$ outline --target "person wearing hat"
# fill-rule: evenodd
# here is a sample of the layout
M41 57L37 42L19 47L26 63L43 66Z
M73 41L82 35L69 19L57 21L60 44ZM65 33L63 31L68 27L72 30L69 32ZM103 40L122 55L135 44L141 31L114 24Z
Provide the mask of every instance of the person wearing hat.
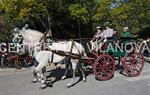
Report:
M97 28L96 26L96 32L92 40L91 39L92 47L92 51L94 51L98 48L97 47L103 36L103 27L98 26Z
M130 45L126 46L126 44L130 43L130 37L132 37L131 33L129 32L129 28L128 27L124 27L123 29L123 33L122 31L120 36L123 38L122 40L125 46L123 47L126 47L126 50L130 50L131 48L131 46Z
M131 37L132 36L130 32L129 33L129 28L128 27L124 27L123 30L123 32L121 32L121 37Z
M94 41L99 39L100 38L101 38L103 31L102 27L98 26L97 28L96 26L96 32L92 40L94 43Z

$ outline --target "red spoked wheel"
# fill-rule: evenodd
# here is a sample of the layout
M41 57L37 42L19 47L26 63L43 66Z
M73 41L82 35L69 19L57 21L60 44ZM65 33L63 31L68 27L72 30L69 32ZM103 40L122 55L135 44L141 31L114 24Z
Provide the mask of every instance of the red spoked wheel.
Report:
M97 79L100 80L104 81L109 79L113 77L115 70L115 65L113 57L112 57L109 55L105 54L101 54L96 60L93 66L93 71Z
M122 66L123 64L124 69L130 77L135 77L139 75L141 74L139 73L141 73L144 66L144 57L142 53L129 53L123 58L122 62Z

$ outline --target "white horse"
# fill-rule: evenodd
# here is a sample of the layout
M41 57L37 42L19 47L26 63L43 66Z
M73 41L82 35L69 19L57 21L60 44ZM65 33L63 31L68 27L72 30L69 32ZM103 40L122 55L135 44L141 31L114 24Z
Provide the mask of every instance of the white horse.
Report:
M60 55L54 52L54 53L51 51L41 51L37 53L35 57L36 61L37 63L38 61L38 64L36 68L34 70L34 75L36 79L33 81L38 81L39 79L42 83L41 88L45 88L47 85L46 80L46 76L44 74L40 74L39 71L43 69L49 62L53 63L57 63L64 60L66 57L67 56ZM60 42L56 42L52 43L53 44L49 46L49 49L52 50L67 52L69 54L73 54L82 56L86 56L84 49L81 44L78 43L73 41L64 41ZM71 81L71 82L68 83L67 86L68 87L72 86L74 84L74 80L77 67L77 65L80 65L79 59L74 58L70 57L72 65L73 73L73 77ZM82 74L84 82L85 80L86 82L86 78L84 73L82 69L81 68L77 69L80 70ZM64 78L67 76L65 75L62 77ZM65 72L67 73L66 70Z
M42 69L41 64L43 67L43 68L48 65L51 56L49 55L52 55L52 52L50 51L42 51L38 53L38 50L41 50L39 46L38 46L40 42L44 35L44 34L40 32L35 30L27 29L23 28L23 29L19 31L16 33L14 33L14 36L12 40L14 42L20 42L17 40L21 40L20 38L20 34L23 38L23 43L21 44L26 45L30 46L30 47L29 52L30 50L30 49L34 49L33 52L34 50L34 54L31 56L36 57L33 59L36 59L39 64L36 68L35 66L34 75L36 71L37 72ZM82 52L80 50L81 46L75 42L75 45L73 45L72 53L78 54ZM66 47L66 46L69 46L71 42L70 41L68 42L63 42L64 44L60 43L61 42L57 43L60 45L55 47L62 47L62 46L67 48L64 48L63 47L63 51L69 50L68 48L72 48L70 47ZM54 59L55 59L53 63L58 62L59 62L65 59L67 57L63 57L56 54L53 55L55 56ZM78 64L74 65L74 63L78 63L79 62L76 62L80 60L72 60L74 59L71 60L73 63L73 68L75 73L76 65ZM65 79L68 69L68 68L66 68L64 76L63 75L62 79ZM37 80L36 78L32 81L36 81ZM43 65L43 61L47 63L45 63ZM75 50L75 46L77 46L77 47ZM50 56L48 57L44 57L46 56ZM62 48L60 49L61 51L62 49ZM76 51L78 50L79 48L79 51ZM75 62L73 62L73 61L77 61ZM42 55L43 55L45 56L41 56ZM56 43L52 43L54 44ZM64 43L68 43L66 44ZM53 46L55 45L51 45ZM67 66L68 67L68 63ZM48 59L45 59L46 58Z

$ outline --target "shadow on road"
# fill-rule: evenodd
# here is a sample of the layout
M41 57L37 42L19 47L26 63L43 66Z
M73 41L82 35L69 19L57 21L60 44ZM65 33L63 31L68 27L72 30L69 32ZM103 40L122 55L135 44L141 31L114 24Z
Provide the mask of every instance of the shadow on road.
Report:
M55 69L48 71L49 75L47 77L48 80L46 81L50 82L48 84L52 85L56 82L62 80L61 78L64 74L65 73L65 69L60 68L56 68L58 69ZM76 77L79 77L79 80L75 82L72 86L76 85L77 84L81 81L82 81L82 77L83 78L80 72L76 72ZM69 70L67 75L66 79L72 78L72 70ZM52 82L50 78L54 78L56 80L53 81Z

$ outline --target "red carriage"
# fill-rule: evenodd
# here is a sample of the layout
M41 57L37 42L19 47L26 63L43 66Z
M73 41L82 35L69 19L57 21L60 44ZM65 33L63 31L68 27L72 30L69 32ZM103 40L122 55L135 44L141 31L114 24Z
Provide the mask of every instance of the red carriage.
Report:
M91 71L95 74L95 77L99 80L103 80L101 81L107 80L113 77L114 73L116 70L116 68L120 67L121 69L120 73L125 71L127 75L131 77L135 77L139 75L141 73L144 66L144 57L142 53L142 48L143 50L144 43L142 43L138 49L135 45L134 43L132 49L133 50L124 51L126 50L121 51L117 49L117 51L113 51L107 47L110 43L113 47L116 43L116 42L118 43L119 42L113 39L110 39L105 42L105 43L102 48L103 52L101 52L101 50L96 51L98 52L91 52L87 54L87 57L74 54L69 52L65 52L56 50L49 50L51 51L59 55L60 55L72 58L76 58L82 60L82 63L84 63L83 68L86 68L85 70L87 70L88 69L84 66L86 66L90 67ZM135 38L130 38L131 39L127 41L126 41L119 39L119 41L124 43L128 42L129 43L131 42L136 43L136 42ZM125 39L129 39L129 38L125 38ZM115 62L118 61L117 63Z
M92 53L94 52L88 54L87 62L93 67L93 71L95 75L98 80L107 80L113 77L114 73L116 69L116 68L121 67L121 72L124 71L125 71L127 75L131 77L135 77L139 75L141 73L144 66L144 57L142 53L142 50L145 44L146 43L141 43L140 47L136 47L135 45L137 44L135 38L134 39L128 38L124 38L127 39L128 39L128 41L123 39L119 39L120 42L124 44L128 42L129 43L131 42L133 47L127 47L128 49L128 51L124 50L126 49L122 50L122 51L117 48L115 49L117 50L113 50L108 47L108 45L112 45L114 48L116 44L116 41L118 45L118 41L111 39L107 40L107 42L103 45L102 50L104 50L102 53L100 50L96 53ZM125 48L124 46L123 48Z

